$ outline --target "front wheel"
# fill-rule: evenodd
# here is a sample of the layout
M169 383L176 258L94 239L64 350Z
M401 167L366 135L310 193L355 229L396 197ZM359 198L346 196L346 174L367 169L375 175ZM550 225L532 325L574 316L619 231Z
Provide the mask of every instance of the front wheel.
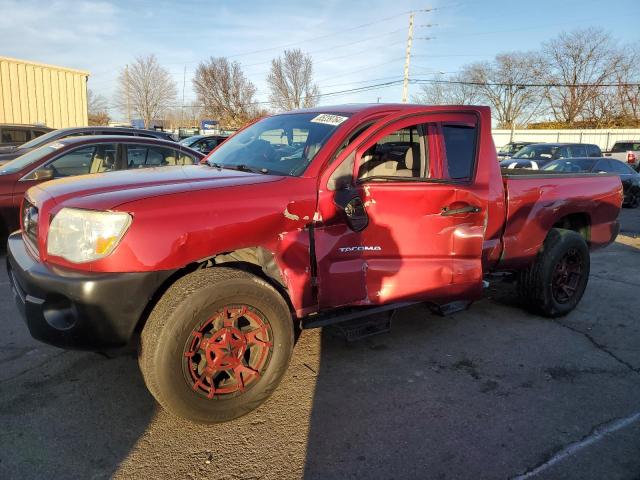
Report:
M545 240L542 248L531 266L519 274L518 283L518 292L522 302L528 310L550 317L557 317L565 315L574 309L581 299L587 286L590 269L590 259L588 247L583 237L574 231L563 229L552 229Z
M268 398L278 385L288 366L293 347L293 324L288 306L281 295L264 280L240 270L215 267L194 272L178 280L161 298L151 313L141 335L139 364L147 386L158 402L171 413L201 423L215 423L231 420L254 410Z

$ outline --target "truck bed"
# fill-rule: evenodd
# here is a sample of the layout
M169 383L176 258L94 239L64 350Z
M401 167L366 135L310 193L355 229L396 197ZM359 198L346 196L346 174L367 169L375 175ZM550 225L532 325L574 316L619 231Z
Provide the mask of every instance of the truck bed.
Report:
M503 235L503 250L499 264L500 268L520 268L529 263L540 249L549 230L554 227L569 228L580 231L586 238L591 249L603 247L614 241L620 227L617 219L622 199L622 187L619 177L615 175L590 173L560 173L523 170L502 171L505 194L506 212L505 229Z

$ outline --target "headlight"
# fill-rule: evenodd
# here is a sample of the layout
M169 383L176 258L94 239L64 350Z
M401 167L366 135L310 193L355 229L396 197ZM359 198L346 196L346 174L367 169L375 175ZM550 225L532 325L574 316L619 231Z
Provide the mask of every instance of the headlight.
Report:
M122 238L131 223L131 216L123 212L104 212L67 208L63 208L55 216L51 222L48 235L47 250L48 254L62 257L73 263L83 263L93 261L107 256L111 254Z

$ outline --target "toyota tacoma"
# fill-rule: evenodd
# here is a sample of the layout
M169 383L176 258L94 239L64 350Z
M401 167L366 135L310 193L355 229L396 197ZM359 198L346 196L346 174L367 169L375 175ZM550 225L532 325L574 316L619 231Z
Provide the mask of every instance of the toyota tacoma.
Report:
M210 153L203 164L90 175L42 183L26 191L21 210L21 229L8 238L7 267L18 305L34 338L62 347L99 350L126 344L139 332L139 364L148 389L163 407L179 416L206 423L226 421L252 411L270 396L288 367L297 328L312 328L422 301L449 312L480 297L490 275L503 272L516 277L523 306L548 318L568 314L581 299L589 277L590 251L610 244L618 234L622 189L619 176L602 174L564 174L516 170L501 172L491 134L491 115L488 107L373 104L314 108L266 117L244 128Z

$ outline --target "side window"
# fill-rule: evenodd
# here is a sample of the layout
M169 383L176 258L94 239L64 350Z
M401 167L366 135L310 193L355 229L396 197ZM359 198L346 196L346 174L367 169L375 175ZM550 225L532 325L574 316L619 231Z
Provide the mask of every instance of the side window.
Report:
M465 125L448 125L444 124L442 128L445 149L446 163L448 170L448 178L456 180L472 178L475 165L475 159L477 136L477 128Z
M372 121L366 123L350 135L340 146L336 151L331 160L329 164L333 163L338 156L350 145L365 131L376 122Z
M573 145L569 147L570 157L575 158L586 157L587 155L586 146L584 145Z
M202 143L200 150L203 153L207 153L214 149L218 144L218 140L214 138L209 138L211 139L205 139Z
M394 131L382 138L362 154L361 161L358 172L358 179L398 177L420 178L421 167L424 163L424 156L421 150L421 137L418 126L411 126Z
M624 175L625 174L631 174L634 172L628 166L620 161L616 160L609 160L611 163L613 168L612 169L613 172Z
M53 169L54 178L58 178L86 174L90 173L93 158L96 148L95 146L90 146L77 149L63 155L47 165L47 167Z
M27 142L29 139L29 130L18 129L4 128L2 130L2 143L19 143L19 144Z
M142 168L145 166L147 153L147 147L143 145L133 145L129 144L131 145L126 145L126 164L128 169Z
M594 166L592 171L597 173L600 172L607 172L611 171L608 160L599 160Z
M553 158L555 159L570 158L568 147L564 146L557 149L555 153Z
M596 145L586 145L587 151L587 156L590 157L595 157L593 158L601 157L602 155L600 148Z
M186 156L188 164L194 163L189 156L182 154L173 149L164 147L130 144L126 146L126 163L128 169L145 168L182 164L182 158Z
M146 164L145 166L148 167L165 166L176 165L177 156L177 152L172 149L164 147L160 147L150 146L148 149Z
M117 158L117 144L98 144L96 147L91 164L90 173L102 173L116 170L118 169Z
M47 132L40 130L32 130L32 135L31 139L36 138L42 135Z
M188 154L184 152L177 152L177 165L190 165L198 163L198 162L195 158Z

